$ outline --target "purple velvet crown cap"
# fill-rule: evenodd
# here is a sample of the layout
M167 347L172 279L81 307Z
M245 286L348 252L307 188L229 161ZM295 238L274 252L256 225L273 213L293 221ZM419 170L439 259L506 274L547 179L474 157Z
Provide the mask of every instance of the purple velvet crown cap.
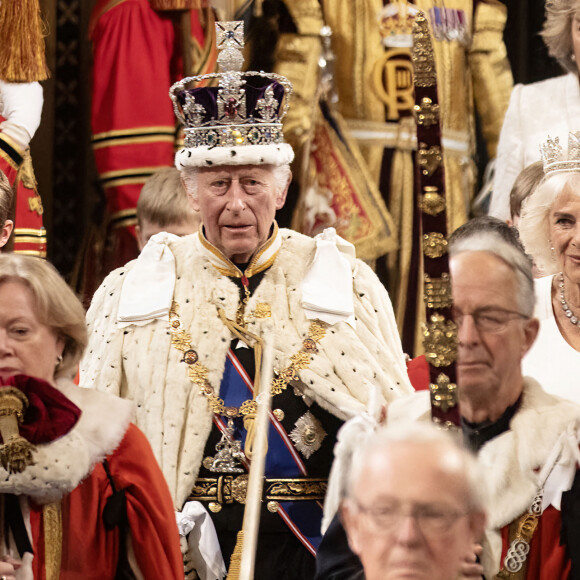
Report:
M236 112L249 123L256 122L266 122L257 106L260 99L265 99L267 88L272 87L275 103L273 114L277 123L281 106L286 92L284 87L276 81L263 84L264 79L260 77L249 77L245 76L246 83L243 88L245 92L245 111L235 109L237 103L232 97L230 101L232 115ZM198 126L208 125L220 122L218 107L218 95L220 87L211 86L183 90L176 96L183 110L186 105L186 94L195 98L195 102L203 108L201 115L201 121ZM188 126L193 126L186 117ZM227 103L225 112L227 117L228 111Z

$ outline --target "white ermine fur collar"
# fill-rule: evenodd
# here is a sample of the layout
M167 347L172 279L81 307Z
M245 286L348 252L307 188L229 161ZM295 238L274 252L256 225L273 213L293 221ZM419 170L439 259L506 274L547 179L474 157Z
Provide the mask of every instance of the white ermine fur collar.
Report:
M43 504L57 501L70 492L91 472L94 466L117 448L125 434L133 415L132 403L107 394L79 387L67 380L62 379L57 382L57 388L83 411L78 421L71 431L62 437L50 443L37 445L34 455L35 464L18 474L10 474L0 467L0 493L9 493L28 496L38 503Z
M546 393L535 380L526 377L520 407L510 422L510 429L486 443L478 453L477 460L481 467L489 497L488 508L488 526L484 548L483 563L486 577L493 577L499 570L501 551L501 529L523 514L530 506L540 486L539 474L549 457L553 456L559 467L576 464L580 419L580 407L574 403ZM395 402L390 407L388 413L389 421L408 420L430 420L429 391L422 391ZM551 454L557 444L560 448L560 453Z

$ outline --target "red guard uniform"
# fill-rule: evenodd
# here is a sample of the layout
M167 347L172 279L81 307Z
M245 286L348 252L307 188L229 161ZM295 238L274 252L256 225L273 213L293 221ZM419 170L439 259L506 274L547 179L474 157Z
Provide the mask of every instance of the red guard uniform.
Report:
M43 226L43 207L41 199L38 193L29 150L24 151L11 139L0 131L0 168L6 175L15 192L14 231L14 252L46 258L46 232ZM5 119L1 116L0 122Z
M135 234L137 200L144 182L159 168L173 165L176 133L173 109L167 92L171 84L182 77L181 36L174 13L157 11L151 7L148 0L98 0L92 14L90 32L94 50L92 109L93 148L101 183L106 196L109 243L105 257L103 274L137 256L138 250ZM211 72L216 64L213 37L203 42L204 34L197 11L191 11L191 27L196 73Z

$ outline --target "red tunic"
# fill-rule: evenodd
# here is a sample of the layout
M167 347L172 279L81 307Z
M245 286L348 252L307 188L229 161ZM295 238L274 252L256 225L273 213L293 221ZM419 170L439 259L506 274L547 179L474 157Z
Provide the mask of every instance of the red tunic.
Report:
M183 564L173 506L166 483L145 437L137 427L130 425L118 448L107 459L116 488L126 490L128 523L131 534L131 542L139 570L145 579L178 579L184 576ZM119 532L117 528L108 531L103 524L103 511L107 499L113 493L102 463L99 463L87 478L62 500L62 539L61 580L114 580L119 550ZM44 555L45 551L42 507L32 503L30 519L34 552L33 569L35 580L45 580Z
M538 526L532 538L527 564L526 580L568 580L572 563L566 552L566 546L560 545L561 512L550 505L540 516ZM508 547L509 549L508 530L509 526L502 528L502 553L501 560L503 563Z
M43 205L37 190L36 180L33 171L29 150L22 151L18 145L7 136L0 132L0 170L5 173L15 192L14 231L14 252L46 258L46 232L43 226ZM4 120L0 115L0 122Z
M148 0L98 0L92 13L90 31L94 52L92 103L92 120L93 142L96 164L107 201L110 250L105 258L103 275L139 255L135 235L136 205L143 183L159 168L173 165L176 136L175 120L172 103L167 93L172 83L182 78L181 41L180 32L170 12L158 12L152 9ZM192 36L203 57L195 64L204 72L212 71L215 63L215 51L203 47L203 32L196 12L192 11Z

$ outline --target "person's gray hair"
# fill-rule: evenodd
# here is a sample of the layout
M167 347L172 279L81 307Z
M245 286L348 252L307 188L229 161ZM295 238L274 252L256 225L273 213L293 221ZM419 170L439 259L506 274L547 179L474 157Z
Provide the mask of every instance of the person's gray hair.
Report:
M555 256L551 250L550 221L550 213L555 201L563 194L580 195L580 172L564 172L549 174L536 189L532 195L524 202L520 219L518 226L521 238L527 251L532 257L537 267L543 275L550 275L558 272L558 266Z
M574 58L572 34L572 20L577 13L580 12L580 0L551 0L546 2L546 17L541 34L550 55L558 60L559 63L566 71L578 74L578 65Z
M0 257L0 285L9 282L18 282L29 288L33 296L34 305L36 310L35 314L40 322L51 329L60 338L64 341L63 360L55 371L55 378L64 377L72 378L77 371L78 364L88 341L84 308L79 300L54 267L40 258L9 253L2 253Z
M277 194L283 191L287 185L291 175L291 169L289 164L284 164L279 166L268 166L272 171L274 177L276 190ZM195 167L185 167L181 172L182 181L188 194L197 197L197 179L199 168ZM219 166L215 166L215 168L219 168Z
M366 466L373 462L376 457L397 444L416 444L428 446L434 446L456 452L462 464L467 483L468 497L468 509L472 511L484 510L487 503L487 495L480 469L474 456L453 436L447 432L437 428L430 422L399 421L380 428L368 438L362 446L353 456L347 481L346 496L352 498Z
M462 252L489 252L504 261L513 271L516 276L518 290L516 298L521 313L527 316L533 316L535 304L535 297L532 267L532 262L519 239L517 230L498 219L490 216L484 216L470 220L462 225L449 238L449 252L450 258Z

